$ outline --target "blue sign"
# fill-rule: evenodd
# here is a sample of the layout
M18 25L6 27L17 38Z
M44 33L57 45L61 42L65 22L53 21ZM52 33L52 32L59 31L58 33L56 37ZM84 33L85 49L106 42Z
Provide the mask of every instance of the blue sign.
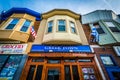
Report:
M41 45L33 45L31 49L31 52L92 52L90 46L86 45L76 46L55 46Z

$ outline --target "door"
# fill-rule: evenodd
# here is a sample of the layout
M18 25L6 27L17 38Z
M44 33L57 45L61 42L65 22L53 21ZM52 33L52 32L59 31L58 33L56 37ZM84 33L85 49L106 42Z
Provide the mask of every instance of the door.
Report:
M45 80L61 80L61 72L60 68L54 67L50 68L52 67L48 67L46 70L45 76Z

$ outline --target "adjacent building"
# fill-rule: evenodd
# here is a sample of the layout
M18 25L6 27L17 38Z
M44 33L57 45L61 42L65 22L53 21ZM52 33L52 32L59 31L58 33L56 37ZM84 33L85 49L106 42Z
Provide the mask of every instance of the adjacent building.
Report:
M98 60L99 60L100 64L100 66L101 66L105 76L107 80L119 80L120 78L120 35L119 37L120 33L120 19L113 11L109 10L97 10L82 16L82 21L84 30L87 37L87 39L92 48L93 48Z
M40 23L41 18L40 17L40 13L36 12L26 8L13 8L1 14L1 18L0 31L0 80L19 80L23 68L27 58L27 53L30 51L33 40L34 42L35 36L35 32L33 35L32 31L32 28L36 28L36 29L38 28L33 26L38 24L36 23Z

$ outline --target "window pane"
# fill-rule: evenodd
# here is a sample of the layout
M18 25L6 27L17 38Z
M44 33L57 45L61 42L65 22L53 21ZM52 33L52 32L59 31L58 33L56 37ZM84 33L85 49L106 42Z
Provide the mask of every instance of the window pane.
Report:
M37 70L35 80L41 80L42 72L43 66L41 65L40 64L37 68Z
M93 24L96 29L98 33L99 34L104 34L105 32L104 31L99 24L100 23L97 23Z
M113 64L112 60L110 56L101 56L101 57L103 64L110 66L114 65L114 62Z
M44 62L44 59L42 58L34 58L33 57L32 62Z
M91 59L79 59L78 62L92 62Z
M60 73L58 69L49 69L48 72L47 80L59 80Z
M16 24L18 23L19 19L15 18L17 19L13 19L11 23L5 28L7 29L13 29Z
M72 66L73 79L75 80L79 80L79 77L78 70L77 66Z
M0 76L1 77L9 79L7 80L12 80L14 75L16 71L19 66L20 61L21 61L22 56L18 56L12 55L14 56L10 56L6 64L5 65L5 66L2 70Z
M83 67L82 69L84 80L96 80L96 75L95 77L94 69L91 67Z
M120 30L111 22L105 22L112 32L120 32Z
M109 27L112 32L120 32L120 29L119 31L117 27Z
M5 63L6 59L7 61L8 56L6 55L0 55L0 72L1 70L1 69Z
M111 22L104 22L106 23L108 27L115 27L115 25Z
M59 20L58 23L58 31L65 31L65 20Z
M34 73L35 69L35 65L31 65L28 73L27 80L32 80L33 78Z
M28 28L30 25L31 21L27 20L26 20L20 31L26 32Z
M114 80L120 80L120 72L112 72L113 76L114 76Z
M104 34L105 33L103 29L102 28L98 28L96 29L99 35L100 34Z
M48 60L48 63L60 63L60 60Z
M76 33L75 26L76 25L72 22L70 22L71 31L72 33Z
M48 32L52 32L53 22L54 21L50 21L49 23L48 21Z
M76 62L76 60L69 59L67 59L63 61L67 62Z
M65 80L71 80L71 79L70 66L69 65L65 65L64 67L65 75Z

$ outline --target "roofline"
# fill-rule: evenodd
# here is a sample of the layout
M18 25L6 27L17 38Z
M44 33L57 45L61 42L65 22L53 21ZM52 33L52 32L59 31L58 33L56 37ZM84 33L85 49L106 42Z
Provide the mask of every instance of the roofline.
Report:
M81 14L78 14L68 9L54 9L52 10L51 10L42 14L42 18L44 14L45 15L46 15L56 11L67 11L71 13L80 17L81 17Z
M39 21L41 20L41 14L32 10L31 10L27 8L24 8L14 7L12 8L7 11L3 13L2 14L2 20L5 20L13 14L16 13L26 13L35 17L36 17L36 20Z
M108 10L104 9L105 10L95 10L90 12L86 14L83 14L82 16L91 14L92 13L100 11L110 11L114 13L112 10Z

